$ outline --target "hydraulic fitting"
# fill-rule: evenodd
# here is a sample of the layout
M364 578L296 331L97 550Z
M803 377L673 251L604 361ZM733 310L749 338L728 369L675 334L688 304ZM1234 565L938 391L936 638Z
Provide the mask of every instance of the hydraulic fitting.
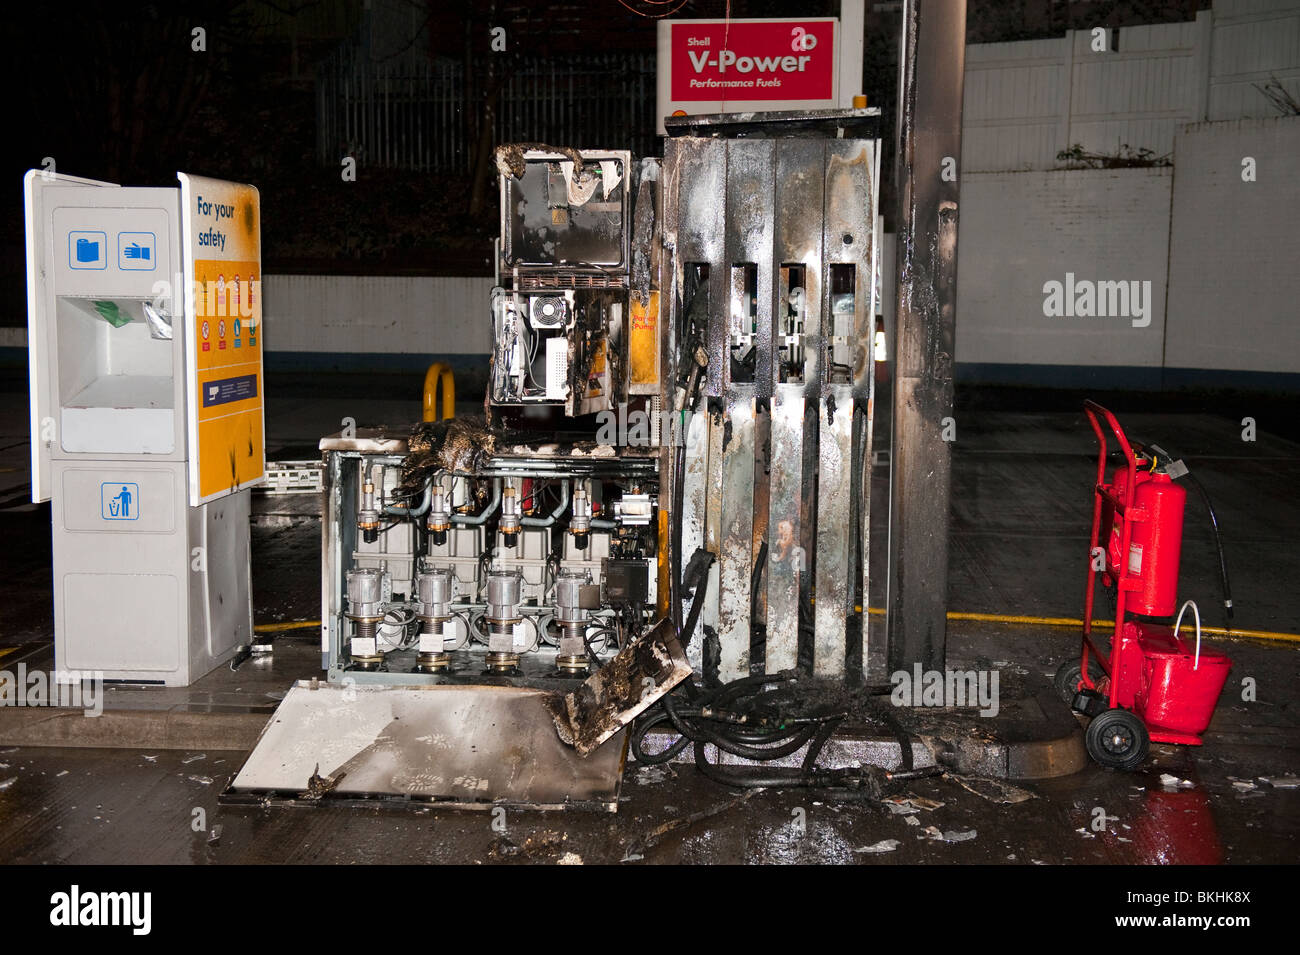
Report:
M357 525L366 543L373 543L377 540L380 523L380 514L376 505L375 486L368 472L363 471L363 479L360 504L357 516Z
M451 526L451 516L446 493L441 482L435 479L432 486L429 512L427 518L427 527L432 536L432 542L437 545L444 545L447 541L447 536Z
M502 492L500 517L498 523L498 531L503 537L503 546L508 547L516 546L521 525L521 509L514 478L506 478Z
M587 480L579 480L575 479L573 491L569 531L574 537L574 545L580 550L586 550L589 545L592 515L592 508Z

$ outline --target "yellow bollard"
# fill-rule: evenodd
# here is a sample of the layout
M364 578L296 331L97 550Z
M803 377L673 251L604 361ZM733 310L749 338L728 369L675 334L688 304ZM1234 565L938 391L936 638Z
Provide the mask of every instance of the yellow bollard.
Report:
M442 384L442 420L449 420L455 417L455 392L454 377L451 367L441 362L435 362L429 366L425 377L423 391L423 422L433 422L439 420L436 402L438 385Z

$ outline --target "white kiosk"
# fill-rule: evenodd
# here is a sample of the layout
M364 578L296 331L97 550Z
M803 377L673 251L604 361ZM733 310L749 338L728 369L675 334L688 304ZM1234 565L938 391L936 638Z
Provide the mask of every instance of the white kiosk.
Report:
M181 188L127 188L33 169L25 178L33 501L51 500L56 670L102 673L104 680L186 685L228 659L252 638L250 571L250 492L264 477L260 278L260 217L257 192L253 187L180 175Z

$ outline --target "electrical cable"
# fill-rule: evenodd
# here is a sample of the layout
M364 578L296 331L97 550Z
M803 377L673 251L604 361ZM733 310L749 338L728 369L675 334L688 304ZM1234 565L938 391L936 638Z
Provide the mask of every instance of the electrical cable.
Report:
M1219 565L1223 596L1223 603L1228 621L1233 620L1234 611L1227 566L1217 516L1207 492L1199 480L1189 471L1186 476L1197 491L1207 510L1212 528Z

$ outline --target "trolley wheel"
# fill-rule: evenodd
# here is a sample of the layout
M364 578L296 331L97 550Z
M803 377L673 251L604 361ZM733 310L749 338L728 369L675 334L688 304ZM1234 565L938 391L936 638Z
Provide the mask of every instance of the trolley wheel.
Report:
M1143 762L1149 750L1150 740L1146 727L1138 717L1127 710L1118 708L1105 711L1090 722L1085 735L1086 748L1095 761L1105 767L1132 771Z
M1056 673L1054 680L1054 686L1061 699L1068 704L1072 703L1082 684L1082 667L1080 657L1076 656L1062 664ZM1104 670L1094 657L1090 655L1089 660L1088 673L1092 682L1095 686L1105 675Z

